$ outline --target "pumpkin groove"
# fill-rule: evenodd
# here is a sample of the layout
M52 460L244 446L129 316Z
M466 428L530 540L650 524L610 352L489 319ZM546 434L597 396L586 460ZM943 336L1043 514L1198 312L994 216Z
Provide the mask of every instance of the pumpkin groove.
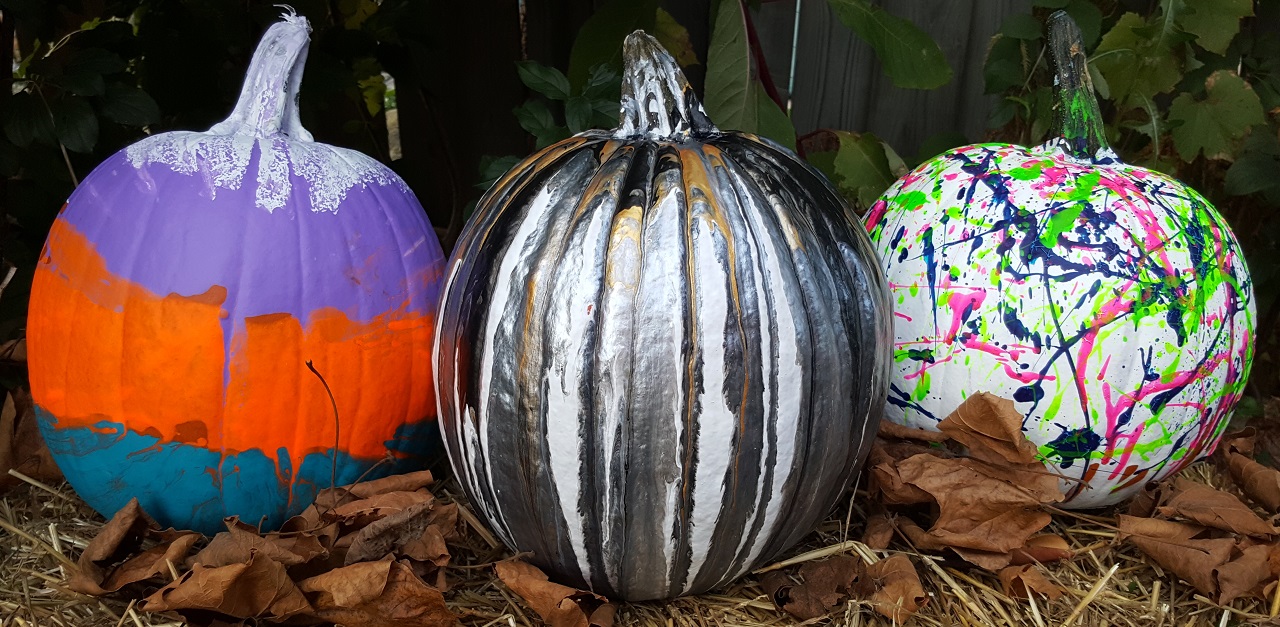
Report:
M868 416L885 399L889 322L884 283L868 239L850 211L819 175L762 139L715 130L667 54L642 33L627 41L628 65L621 125L616 131L589 131L557 144L513 167L483 198L448 264L434 355L442 432L457 475L476 508L509 546L534 553L533 561L563 580L626 599L658 598L707 590L728 581L798 541L843 493L870 445L877 423Z

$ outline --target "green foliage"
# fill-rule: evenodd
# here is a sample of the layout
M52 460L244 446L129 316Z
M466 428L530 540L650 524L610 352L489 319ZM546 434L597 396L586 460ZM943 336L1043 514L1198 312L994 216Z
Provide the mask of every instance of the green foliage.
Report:
M900 177L907 173L906 165L888 145L871 133L855 133L844 131L824 131L809 138L806 160L829 178L858 211L865 211Z
M1219 70L1206 79L1204 98L1198 98L1189 93L1181 93L1171 102L1167 119L1173 124L1172 135L1175 147L1184 161L1191 162L1202 152L1208 159L1233 160L1232 147L1249 132L1252 127L1266 122L1259 98L1242 78L1227 70Z
M747 10L738 0L720 0L714 17L712 34L707 56L707 75L704 104L709 117L721 128L762 135L794 150L796 139L794 127L784 112L767 94L752 70L751 51L746 28Z
M937 43L925 33L909 21L895 16L867 0L828 0L839 19L872 46L881 62L883 70L897 86L906 88L927 89L938 87L948 82L952 76L952 71Z
M581 27L570 54L568 77L571 83L578 87L585 84L596 66L602 64L619 76L622 69L622 43L626 36L637 29L654 31L657 18L658 0L612 0L593 14Z

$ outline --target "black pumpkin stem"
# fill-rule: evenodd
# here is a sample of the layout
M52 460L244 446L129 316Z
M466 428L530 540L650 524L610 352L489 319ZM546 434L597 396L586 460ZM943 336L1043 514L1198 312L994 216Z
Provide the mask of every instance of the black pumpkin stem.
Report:
M1064 11L1059 10L1049 17L1049 44L1057 73L1055 81L1057 92L1057 126L1055 134L1065 139L1068 152L1076 158L1094 160L1104 148L1108 154L1110 149L1105 138L1105 130L1089 73L1081 32L1074 20Z
M637 30L628 36L623 44L624 70L619 128L614 131L616 137L631 137L646 135L651 137L677 139L719 132L705 113L691 86L673 58L656 39L641 30Z
M296 139L311 141L312 137L301 125L296 103L307 55L310 27L306 18L287 7L281 20L267 29L254 52L236 105L228 118L210 129L210 133L221 134L244 133L259 137L263 137L282 133Z

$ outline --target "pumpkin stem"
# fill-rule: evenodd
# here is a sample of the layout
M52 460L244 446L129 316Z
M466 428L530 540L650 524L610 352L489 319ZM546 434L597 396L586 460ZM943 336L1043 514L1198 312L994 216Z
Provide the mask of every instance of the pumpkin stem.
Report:
M253 55L236 105L228 118L210 129L209 133L222 134L243 133L263 137L282 133L298 140L311 141L313 136L301 126L296 103L308 49L310 28L307 18L296 14L290 7L284 7L286 11L281 21L270 26L264 34Z
M620 124L614 132L615 137L624 138L642 135L664 138L681 138L718 132L705 113L691 86L673 58L656 39L641 30L637 30L626 38L623 45L624 69L620 117Z
M1059 10L1049 17L1049 44L1057 74L1055 80L1057 91L1057 126L1055 134L1065 139L1067 152L1076 158L1093 160L1104 150L1110 153L1098 104L1088 69L1081 32L1074 20L1064 11Z

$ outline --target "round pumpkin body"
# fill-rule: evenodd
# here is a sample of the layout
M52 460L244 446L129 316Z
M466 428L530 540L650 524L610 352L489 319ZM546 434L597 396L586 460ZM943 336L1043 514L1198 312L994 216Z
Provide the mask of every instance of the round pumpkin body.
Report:
M70 198L51 230L34 280L28 326L32 391L44 436L61 470L84 500L108 517L135 496L161 524L213 533L230 514L271 529L309 505L318 489L355 480L390 454L394 463L378 465L372 475L419 468L435 442L429 355L443 254L420 205L397 175L363 154L312 142L294 113L238 107L232 118L206 133L175 132L154 136L118 152L89 174ZM308 41L305 19L292 17L268 30L251 67L245 90L252 100L274 94L291 104ZM323 382L307 368L310 363L331 386L337 417Z
M865 231L822 177L777 144L749 135L720 132L710 125L670 57L649 36L636 32L626 42L623 124L617 131L589 131L545 149L510 170L481 201L447 267L435 356L441 431L456 474L476 508L506 543L564 582L632 601L706 591L746 572L805 536L843 493L870 447L886 390L891 320L884 283Z
M1211 451L1244 387L1250 365L1255 315L1251 281L1238 245L1221 215L1197 192L1164 174L1121 163L1108 148L1076 152L1068 139L1057 139L1034 149L995 144L960 147L927 162L893 185L867 215L867 227L878 247L895 305L895 361L886 419L906 426L932 429L970 394L983 391L1013 399L1024 418L1023 430L1050 466L1063 474L1068 507L1083 508L1115 503Z

